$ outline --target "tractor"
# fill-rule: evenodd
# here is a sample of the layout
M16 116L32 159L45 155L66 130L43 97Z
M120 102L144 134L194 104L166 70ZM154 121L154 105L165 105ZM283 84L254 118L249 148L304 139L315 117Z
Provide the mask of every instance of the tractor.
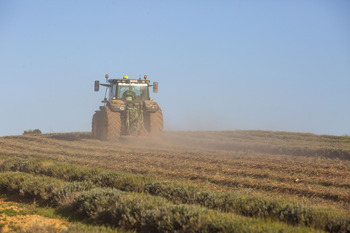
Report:
M102 102L105 106L100 106L99 110L94 113L92 120L92 137L101 140L118 141L120 137L129 136L137 137L148 136L160 136L163 130L163 116L161 108L159 106L149 94L149 87L153 87L153 93L158 93L158 82L153 82L152 86L146 75L145 75L143 79L129 79L127 75L120 79L111 79L107 73L105 76L107 83L102 85L99 81L95 81L95 91L99 91L100 87L101 86L107 87L104 100Z

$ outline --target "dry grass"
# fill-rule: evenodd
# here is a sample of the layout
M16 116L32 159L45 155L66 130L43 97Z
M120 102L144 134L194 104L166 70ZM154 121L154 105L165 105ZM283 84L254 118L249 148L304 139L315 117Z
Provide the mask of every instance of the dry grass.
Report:
M17 203L8 201L4 201L1 197L0 200L0 232L34 232L38 233L43 232L65 232L68 228L67 226L69 223L65 221L57 219L48 218L34 214L29 213L32 212L25 207L21 206Z

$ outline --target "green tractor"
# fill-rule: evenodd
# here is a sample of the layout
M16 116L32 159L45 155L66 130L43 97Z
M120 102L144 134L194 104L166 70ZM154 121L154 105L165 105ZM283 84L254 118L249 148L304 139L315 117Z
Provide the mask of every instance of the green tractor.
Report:
M142 136L159 136L163 130L163 116L161 108L158 105L149 94L149 87L153 87L153 93L158 93L158 82L155 82L151 85L145 74L144 79L129 79L127 75L120 79L110 79L107 73L106 75L107 84L100 84L99 81L95 81L95 91L99 91L99 87L103 86L107 87L106 92L106 96L102 102L105 106L100 106L100 109L93 114L92 125L92 137L97 139L117 141L122 136L133 136L137 137ZM106 98L108 92L108 99Z

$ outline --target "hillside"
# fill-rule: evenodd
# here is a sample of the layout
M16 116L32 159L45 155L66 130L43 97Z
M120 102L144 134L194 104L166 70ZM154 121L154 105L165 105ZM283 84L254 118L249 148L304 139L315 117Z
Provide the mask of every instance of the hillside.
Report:
M59 162L60 166L73 164L80 169L90 169L94 166L109 172L118 172L128 177L113 185L107 185L108 188L115 188L130 193L146 193L164 198L172 204L156 204L171 209L173 205L184 204L189 209L194 204L210 210L209 215L214 216L220 213L233 214L251 221L252 217L272 219L274 223L287 225L276 225L272 232L277 229L292 226L307 227L306 232L313 228L333 232L341 229L345 232L350 230L350 137L281 132L259 131L199 131L195 132L165 132L161 139L135 139L126 138L117 143L113 143L91 139L89 133L50 134L35 136L12 136L0 138L0 162L11 165L2 165L4 174L13 171L19 171L25 174L36 175L40 174L69 182L75 181L45 170L39 172L39 168L26 168L27 160L45 167L41 160L31 160L40 158ZM281 206L294 206L303 213L300 220L293 220L277 216L270 204ZM318 225L318 221L324 222L320 214L305 215L310 209L330 214L323 218L338 219L338 226L333 222L325 226ZM262 203L270 203L262 213L243 208L242 200L255 208ZM211 196L199 201L198 197L192 198L191 190L198 190L193 193L206 193ZM257 221L251 230L264 229L266 223ZM144 229L129 225L111 225L138 231ZM221 200L226 194L235 201L230 202ZM187 192L179 195L179 187ZM235 205L223 208L228 203L236 203ZM11 158L20 158L25 160L12 161ZM226 223L228 217L223 217L222 224ZM8 192L8 188L2 188L2 192ZM219 204L207 204L212 200ZM86 178L95 184L93 178ZM308 215L308 221L302 219ZM237 200L241 203L238 207Z

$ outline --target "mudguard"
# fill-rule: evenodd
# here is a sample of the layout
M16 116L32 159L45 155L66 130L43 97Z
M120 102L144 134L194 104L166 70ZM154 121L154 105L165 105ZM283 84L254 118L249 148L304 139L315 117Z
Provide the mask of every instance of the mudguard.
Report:
M158 104L155 101L147 100L145 101L144 102L144 106L146 111L152 112L156 112L159 108Z

